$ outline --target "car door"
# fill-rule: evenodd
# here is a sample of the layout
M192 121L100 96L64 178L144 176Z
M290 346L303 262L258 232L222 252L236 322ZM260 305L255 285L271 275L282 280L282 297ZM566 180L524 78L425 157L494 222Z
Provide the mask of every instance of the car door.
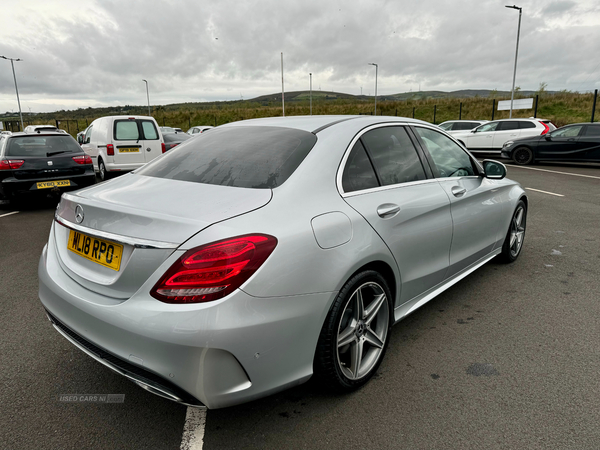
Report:
M583 133L579 138L579 144L580 148L584 151L583 159L590 161L600 161L600 124L587 124Z
M536 158L543 160L573 160L575 161L585 159L586 150L581 145L580 141L580 136L584 128L584 125L573 125L562 127L545 135L539 140Z
M97 144L92 139L92 135L94 128L95 130L96 122L95 120L87 129L83 138L83 143L81 146L85 153L91 157L93 164L95 170L98 170L98 151Z
M123 119L115 119L113 128L114 150L114 164L125 168L127 164L136 164L145 163L145 150L143 136L138 121L134 118L125 118Z
M494 122L489 122L478 127L469 134L462 138L461 139L469 150L479 151L491 149L493 145L493 139L499 124L498 120Z
M493 142L492 147L494 151L500 151L505 142L516 139L520 137L520 130L519 121L511 120L501 121L499 124L493 137Z
M158 128L153 120L143 119L139 119L140 127L142 132L143 140L142 148L144 149L144 154L145 162L149 162L162 154L162 141L160 133L158 132Z
M448 265L452 233L452 222L448 197L437 181L431 177L431 170L424 163L406 129L401 126L374 126L353 140L352 149L347 157L342 175L342 194L346 202L363 216L388 246L397 263L402 281L398 305L405 303L443 281Z
M499 181L485 178L477 162L457 144L445 135L432 129L415 125L414 130L428 156L438 182L446 193L451 203L451 213L453 224L453 234L449 260L449 269L445 278L451 277L486 256L503 241L505 231L499 228L505 214Z

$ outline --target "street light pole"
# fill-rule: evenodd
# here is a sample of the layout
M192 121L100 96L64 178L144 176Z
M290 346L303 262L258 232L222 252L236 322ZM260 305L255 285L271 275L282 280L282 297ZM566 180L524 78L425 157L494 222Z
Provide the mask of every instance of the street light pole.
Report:
M282 87L282 116L285 117L285 112L284 93L284 81L283 62L283 52L281 52L281 67Z
M511 93L511 102L510 107L509 118L512 118L512 114L514 97L515 82L516 78L517 62L519 42L522 8L515 5L512 6L506 5L506 8L519 10L518 28L516 46L515 61L514 66L513 79Z
M312 73L309 73L310 79L310 115L312 115Z
M22 61L21 59L9 58L4 56L0 56L0 58L8 60L10 60L12 69L15 86L18 103L21 127L21 131L25 130L24 129L24 127L21 108L19 96L17 82L14 67L14 61Z
M151 115L150 110L149 95L148 84L147 80L143 79L142 81L144 81L146 85L147 95L148 113L149 118Z
M377 110L376 106L377 98L377 86L378 68L378 64L374 63L367 63L370 65L374 65L376 69L375 88L375 115L377 115Z

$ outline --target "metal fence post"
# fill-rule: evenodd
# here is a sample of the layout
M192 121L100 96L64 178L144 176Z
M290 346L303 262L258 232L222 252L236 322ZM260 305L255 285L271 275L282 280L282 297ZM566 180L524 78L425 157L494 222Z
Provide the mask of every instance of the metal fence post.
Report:
M494 116L496 103L496 99L493 99L492 113L491 120L494 120Z
M538 105L539 95L536 95L535 101L534 118L537 118L537 113Z
M436 113L437 105L434 105L434 111L433 120L433 124L437 123L436 122Z
M415 107L413 107L412 116L413 120L415 117Z
M459 120L462 120L462 102L460 103L459 116Z
M598 89L596 89L594 93L594 98L592 112L591 121L593 124L594 120L596 106L596 103L597 99Z

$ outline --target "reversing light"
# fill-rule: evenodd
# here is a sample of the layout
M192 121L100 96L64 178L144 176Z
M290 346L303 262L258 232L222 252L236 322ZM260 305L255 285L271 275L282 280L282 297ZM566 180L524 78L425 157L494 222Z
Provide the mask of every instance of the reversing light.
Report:
M107 144L106 149L107 147L107 155L112 156L114 156L114 145L112 144Z
M150 293L156 299L166 303L195 303L212 301L226 296L242 285L266 260L277 245L277 239L273 236L261 234L252 234L240 236L219 241L189 250L176 261L154 286Z

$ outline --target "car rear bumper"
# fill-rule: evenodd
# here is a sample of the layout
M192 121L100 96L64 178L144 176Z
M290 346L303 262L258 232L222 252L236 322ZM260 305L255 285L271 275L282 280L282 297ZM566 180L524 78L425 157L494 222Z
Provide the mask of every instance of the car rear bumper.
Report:
M93 170L91 168L80 175L73 175L62 177L52 178L19 179L12 177L3 179L0 184L0 188L3 194L8 197L19 194L39 194L50 193L52 189L48 188L37 189L37 183L46 182L68 180L71 185L57 188L62 192L64 191L80 189L94 184L96 180Z
M246 402L304 382L312 375L314 354L319 334L329 307L335 296L335 292L272 298L256 298L239 289L224 299L204 304L170 305L155 300L148 293L138 292L125 301L102 297L76 283L63 272L55 256L45 246L39 265L39 297L55 327L65 337L89 355L152 392L189 405L219 408Z

